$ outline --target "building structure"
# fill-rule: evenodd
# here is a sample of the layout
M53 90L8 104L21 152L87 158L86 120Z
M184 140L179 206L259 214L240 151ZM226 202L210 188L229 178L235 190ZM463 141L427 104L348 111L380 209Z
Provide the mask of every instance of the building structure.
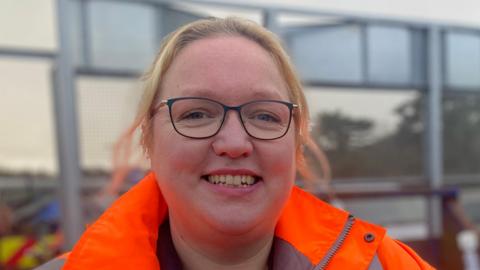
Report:
M479 222L480 165L480 75L480 22L476 16L460 16L473 12L474 8L435 11L425 2L408 3L394 12L386 6L356 4L340 5L330 1L311 9L312 2L307 1L301 6L271 1L260 4L251 2L233 3L229 1L91 0L50 0L31 6L11 0L1 3L2 25L16 26L0 28L0 86L2 98L0 119L4 140L0 142L1 190L26 187L22 179L29 179L30 185L52 187L57 184L49 180L58 179L63 194L64 226L67 236L67 245L72 245L82 229L80 186L89 183L93 175L108 180L114 141L132 119L140 93L138 77L152 59L163 36L185 22L208 16L240 15L262 23L282 38L304 82L314 122L313 131L331 159L333 170L333 185L339 190L381 190L411 186L421 186L435 189L455 184L462 188L461 198L468 215ZM440 202L436 196L392 199L379 205L378 200L350 200L345 207L366 218L388 226L393 234L406 239L440 235L442 231ZM398 229L398 224L407 223L409 230Z

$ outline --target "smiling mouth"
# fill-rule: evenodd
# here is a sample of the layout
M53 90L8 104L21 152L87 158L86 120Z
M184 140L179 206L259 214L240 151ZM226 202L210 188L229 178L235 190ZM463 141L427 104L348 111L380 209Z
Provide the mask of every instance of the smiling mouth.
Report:
M237 188L248 187L254 185L260 181L262 177L257 177L250 175L205 175L201 178L212 184L224 186L228 187Z

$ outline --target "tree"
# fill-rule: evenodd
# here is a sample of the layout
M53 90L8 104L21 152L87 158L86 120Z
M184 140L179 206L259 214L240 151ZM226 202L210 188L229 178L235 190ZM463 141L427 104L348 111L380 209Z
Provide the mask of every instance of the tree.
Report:
M418 96L396 107L393 112L401 119L393 132L380 138L372 138L372 131L374 124L372 120L352 117L344 114L340 111L319 113L313 134L314 139L322 146L329 158L333 168L333 178L341 178L373 176L378 177L415 175L422 175L423 169L423 163L425 119L423 110L424 99L422 95ZM445 97L442 107L443 111L444 167L447 174L469 174L480 173L480 95L458 95Z

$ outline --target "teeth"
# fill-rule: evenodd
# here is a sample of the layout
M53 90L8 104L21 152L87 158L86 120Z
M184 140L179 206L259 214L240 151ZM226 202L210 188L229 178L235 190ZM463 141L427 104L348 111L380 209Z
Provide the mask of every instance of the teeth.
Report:
M233 180L233 176L229 175L228 174L225 178L225 182L223 182L229 185L233 185L234 184Z
M236 187L246 187L255 183L255 179L253 176L247 175L209 175L207 180L211 183L216 184L222 184L231 186Z
M233 177L233 183L235 186L239 186L241 184L241 180L242 176L237 175Z

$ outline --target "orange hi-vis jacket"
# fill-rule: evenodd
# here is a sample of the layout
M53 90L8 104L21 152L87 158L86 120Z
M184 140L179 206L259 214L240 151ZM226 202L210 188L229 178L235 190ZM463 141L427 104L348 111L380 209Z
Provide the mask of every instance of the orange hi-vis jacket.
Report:
M333 207L295 186L276 227L273 249L273 270L286 270L357 269L361 270L434 269L407 246L386 236L384 229L355 218L344 211ZM154 174L150 173L142 181L121 197L92 225L86 231L71 252L67 255L56 259L38 268L42 270L57 269L71 270L78 269L146 269L159 270L162 266L157 251L159 228L164 222L168 222L167 206L156 182ZM167 267L161 270L174 270Z

